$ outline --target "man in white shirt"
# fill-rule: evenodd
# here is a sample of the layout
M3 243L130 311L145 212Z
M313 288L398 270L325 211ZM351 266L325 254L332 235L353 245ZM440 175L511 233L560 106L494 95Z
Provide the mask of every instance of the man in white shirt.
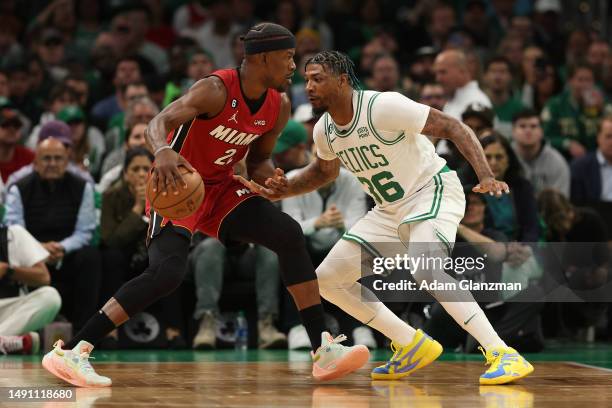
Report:
M477 81L471 76L465 55L462 51L456 50L447 50L439 54L434 63L434 72L436 76L436 81L442 85L449 99L444 107L443 112L454 118L461 120L461 115L471 103L479 103L488 108L492 108L492 104L489 98L480 88Z
M202 48L210 52L213 56L215 65L219 68L229 68L235 66L235 63L232 52L232 39L237 33L241 31L240 26L232 22L232 10L229 3L219 0L208 0L211 19L202 25L192 36Z
M477 81L471 75L465 54L459 50L445 50L436 57L434 64L434 72L436 77L436 81L442 86L447 95L448 99L442 111L455 119L461 120L463 114L470 104L476 103L484 107L493 108L492 104L489 98L480 88ZM449 148L446 140L441 140L438 144L436 149L439 155L449 153Z
M49 253L26 229L19 225L14 225L7 227L0 227L0 240L7 242L0 242L0 353L36 353L39 347L39 337L35 330L41 329L47 324L53 321L61 306L61 299L57 290L49 285L50 275L45 263ZM39 287L29 292L27 288Z

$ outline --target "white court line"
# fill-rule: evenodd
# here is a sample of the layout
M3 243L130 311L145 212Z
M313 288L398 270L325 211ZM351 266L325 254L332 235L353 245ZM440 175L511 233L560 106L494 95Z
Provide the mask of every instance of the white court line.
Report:
M593 365L575 362L568 361L567 363L571 365L587 368L598 370L606 372L612 373L612 369Z

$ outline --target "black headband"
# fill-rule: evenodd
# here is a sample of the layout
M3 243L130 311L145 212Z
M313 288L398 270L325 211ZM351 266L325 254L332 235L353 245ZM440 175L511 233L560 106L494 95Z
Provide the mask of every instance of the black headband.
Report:
M245 38L243 39L244 43L245 54L249 55L254 54L279 50L294 48L296 47L296 41L293 35L289 36L286 35L282 36L277 36L266 38L249 39Z

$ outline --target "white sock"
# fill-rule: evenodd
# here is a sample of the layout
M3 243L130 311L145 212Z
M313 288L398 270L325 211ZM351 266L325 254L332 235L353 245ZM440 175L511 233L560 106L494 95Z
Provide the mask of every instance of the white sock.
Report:
M485 350L498 347L508 347L494 329L486 316L474 298L471 292L467 290L458 289L450 291L436 290L429 290L429 292L459 325L477 340ZM443 271L437 270L432 271L420 271L415 277L419 282L423 280L433 280L443 283L453 284L456 289L460 287L458 281Z
M361 252L359 246L352 242L340 240L332 249L324 261L317 269L320 293L322 297L334 304L356 319L379 331L392 340L402 345L411 344L416 331L387 308L372 292L357 281L361 276Z
M460 326L476 339L485 350L489 350L490 348L507 347L505 343L499 336L494 329L477 302L439 302Z
M415 329L402 320L384 305L382 303L375 317L369 322L366 323L371 327L381 332L387 337L397 343L403 345L407 345L412 342L416 333Z

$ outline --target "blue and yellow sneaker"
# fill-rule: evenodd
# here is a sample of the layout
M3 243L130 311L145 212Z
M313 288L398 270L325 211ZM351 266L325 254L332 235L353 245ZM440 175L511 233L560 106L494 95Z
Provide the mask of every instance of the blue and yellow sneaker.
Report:
M509 383L525 377L534 371L534 367L513 348L494 348L485 352L483 348L479 347L486 359L486 364L491 366L480 378L480 385L497 385Z
M426 366L437 359L441 354L443 349L441 345L419 329L417 331L413 340L409 345L400 345L394 342L391 343L391 349L395 352L390 360L384 365L376 367L371 373L371 378L375 380L396 380L407 376L411 374L415 371Z

